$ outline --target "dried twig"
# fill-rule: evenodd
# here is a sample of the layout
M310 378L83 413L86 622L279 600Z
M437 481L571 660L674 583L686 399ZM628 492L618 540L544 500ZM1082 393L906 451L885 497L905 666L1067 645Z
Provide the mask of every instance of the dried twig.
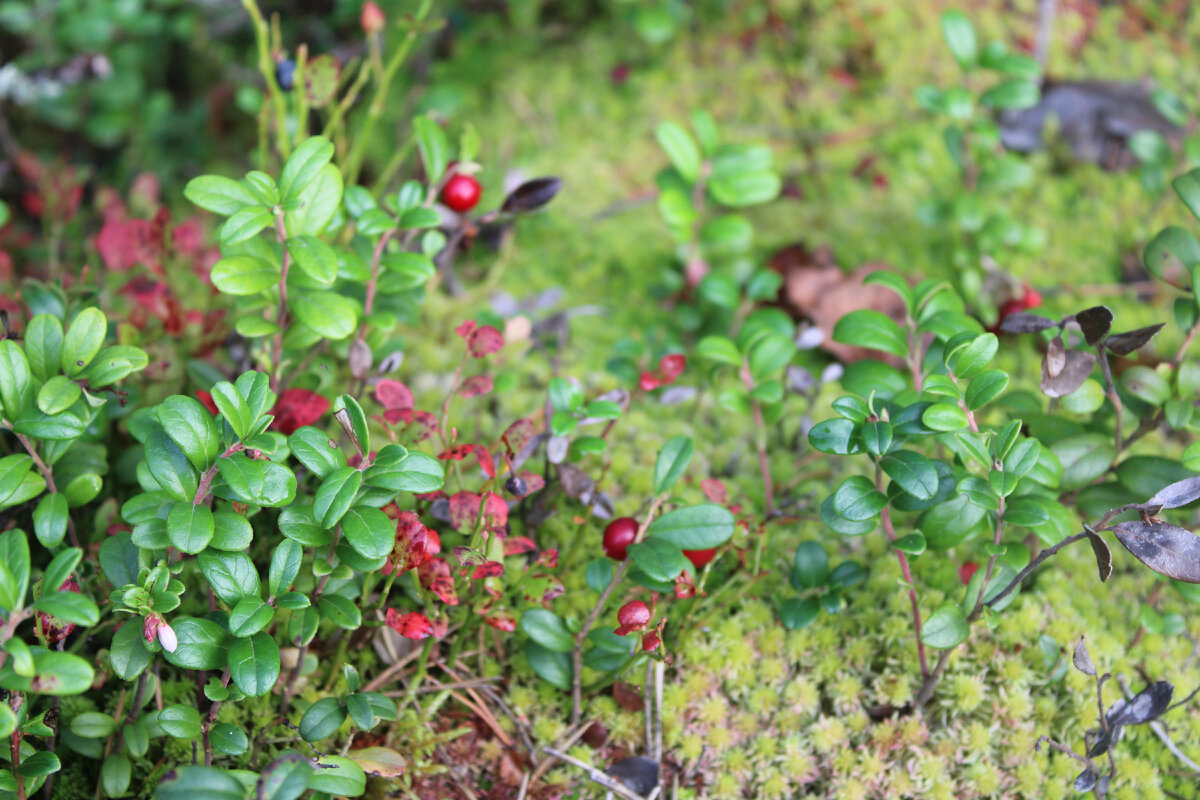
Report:
M542 748L546 754L586 771L590 780L604 787L609 791L627 800L647 800L632 791L622 783L611 777L600 769L575 758L566 753L547 746Z

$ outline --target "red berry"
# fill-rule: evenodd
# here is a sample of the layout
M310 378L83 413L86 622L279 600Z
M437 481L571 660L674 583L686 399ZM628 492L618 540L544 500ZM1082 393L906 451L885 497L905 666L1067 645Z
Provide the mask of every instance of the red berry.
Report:
M668 381L673 381L682 374L686 367L686 357L681 354L670 354L663 357L659 363L659 369L664 378Z
M717 548L701 550L686 550L682 552L692 563L696 569L701 569L712 561L715 557L717 553Z
M618 612L619 627L615 631L617 635L624 636L634 631L641 630L649 623L651 616L649 609L643 601L632 601L622 606Z
M455 173L445 184L441 193L441 199L444 204L455 212L462 213L469 211L477 205L480 199L482 191L480 183L472 176Z
M1023 308L1026 310L1042 306L1043 298L1041 293L1031 287L1026 286L1024 295L1021 301Z
M976 562L969 561L964 563L960 566L959 573L960 580L964 585L968 584L977 571L979 566Z
M627 557L627 547L634 542L639 525L636 519L628 517L623 517L614 520L605 528L603 539L603 545L606 555L613 560L624 561Z

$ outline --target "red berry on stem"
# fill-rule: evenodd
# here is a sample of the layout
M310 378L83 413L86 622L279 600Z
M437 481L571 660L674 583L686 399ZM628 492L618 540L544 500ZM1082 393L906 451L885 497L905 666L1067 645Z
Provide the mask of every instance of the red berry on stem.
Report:
M651 616L649 609L643 601L631 601L622 606L618 612L619 627L615 631L617 635L624 636L634 631L641 630L649 623Z
M713 548L702 550L686 550L682 553L691 561L695 568L700 569L710 563L715 557L717 553L717 548Z
M464 213L474 208L480 200L482 189L480 183L472 176L454 173L445 184L441 192L441 201L449 208L458 213Z
M605 528L603 539L603 545L606 555L613 560L624 561L627 557L627 547L635 541L639 523L634 518L623 517L614 520Z

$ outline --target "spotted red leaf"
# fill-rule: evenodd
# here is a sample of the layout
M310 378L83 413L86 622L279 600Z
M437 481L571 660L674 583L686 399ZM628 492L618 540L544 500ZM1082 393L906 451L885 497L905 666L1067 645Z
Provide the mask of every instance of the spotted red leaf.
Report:
M390 379L381 379L376 386L375 394L378 401L387 410L402 409L409 409L413 408L414 399L411 390L404 384L398 381Z
M485 622L492 627L503 632L511 632L515 630L516 626L516 621L514 616L508 612L500 612L489 616L485 617Z
M476 329L476 323L472 320L466 320L454 329L455 333L465 340L468 340L470 336Z
M472 492L460 491L449 498L449 513L451 525L459 532L468 532L473 529L479 516L480 496Z
M556 568L558 565L559 550L552 548L541 551L536 562L539 566L550 569Z
M481 468L488 477L492 478L496 478L496 470L494 458L489 450L486 447L480 446L476 448L475 453Z
M476 445L472 444L460 444L449 448L440 453L437 457L440 460L454 460L459 461L463 460L469 455L475 452Z
M527 418L521 418L512 423L505 431L502 437L514 454L524 449L533 435L534 427L533 422Z
M503 564L495 561L488 561L483 564L475 567L471 575L471 580L477 580L501 576L503 572Z
M328 410L330 403L324 396L306 389L298 388L290 388L281 393L271 412L275 417L270 427L288 436L301 427L312 425Z
M493 390L493 381L491 377L484 375L476 375L465 380L459 390L459 394L465 398L469 398L489 393Z
M480 358L496 352L502 348L504 344L503 337L500 331L492 326L483 326L471 332L466 338L468 353L475 358Z
M508 537L504 543L504 553L506 557L511 556L519 555L530 552L536 549L535 543L527 537Z
M415 612L409 612L401 615L394 609L388 609L385 618L386 624L402 636L409 639L418 640L427 638L433 634L433 627L429 619L421 613Z
M497 493L489 492L484 495L483 508L483 529L491 531L501 531L506 527L508 518L508 508L506 502Z

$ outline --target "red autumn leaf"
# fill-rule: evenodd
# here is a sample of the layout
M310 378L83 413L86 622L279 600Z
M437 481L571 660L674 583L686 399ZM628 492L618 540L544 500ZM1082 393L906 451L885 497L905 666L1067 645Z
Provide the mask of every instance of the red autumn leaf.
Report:
M533 435L534 427L532 420L525 418L521 418L512 423L505 431L501 439L507 442L508 446L514 454L524 449Z
M401 615L394 609L388 609L385 618L386 623L402 636L409 639L418 640L428 638L433 632L433 627L429 619L421 613L415 612L409 612Z
M473 358L480 358L496 352L502 348L504 344L503 337L500 331L492 326L484 326L473 331L466 337L468 352Z
M460 491L449 498L449 514L451 523L455 530L462 532L468 532L473 529L478 518L481 499L479 495L465 491Z
M459 461L463 460L469 455L475 451L477 445L471 444L460 444L447 449L440 453L437 457L440 460L454 460Z
M476 323L472 320L466 320L454 329L455 333L465 340L469 340L469 338L476 329Z
M481 468L488 477L492 478L496 478L496 469L494 459L490 451L484 447L480 446L476 448L475 453Z
M396 570L405 571L418 568L440 551L440 538L436 533L425 526L414 512L405 510L398 514L394 547L387 561L381 570L386 575Z
M300 428L315 423L328 409L331 403L324 396L306 389L290 388L281 393L271 412L275 418L270 427L286 435L290 435Z
M197 390L196 394L196 398L210 413L215 415L218 413L218 409L212 397L211 393L203 390Z
M661 637L657 632L652 631L645 634L642 638L642 650L645 652L655 651L661 644Z
M536 549L535 543L527 537L508 537L504 543L504 553L505 557L519 555L530 552Z
M727 500L727 490L724 484L720 480L709 478L701 480L700 487L704 495L710 502L722 505L726 504Z
M403 423L407 426L412 426L416 429L412 433L416 441L424 441L440 429L436 418L431 412L409 409L389 409L384 412L383 418L388 424L395 425Z
M203 231L200 221L196 219L189 219L173 227L171 234L172 248L178 255L191 256L199 253L204 244Z
M411 390L404 384L398 381L389 379L380 379L377 384L375 391L376 399L386 409L409 409L413 408L414 399Z
M536 563L540 566L552 569L558 567L558 562L559 550L552 548L541 551Z
M562 596L565 592L565 588L561 580L556 577L548 577L547 584L539 601L546 603L558 597Z
M485 617L485 622L492 627L503 632L511 632L515 630L516 626L516 621L514 616L508 612L498 612L500 613Z
M465 398L470 398L489 393L493 390L493 381L491 377L484 375L477 375L471 377L464 381L459 390L459 394Z
M508 507L504 499L494 492L487 492L484 498L483 509L484 518L482 527L486 530L500 532L506 527L508 519Z
M476 567L471 574L471 580L477 580L501 576L504 568L500 562L493 561L489 561Z

